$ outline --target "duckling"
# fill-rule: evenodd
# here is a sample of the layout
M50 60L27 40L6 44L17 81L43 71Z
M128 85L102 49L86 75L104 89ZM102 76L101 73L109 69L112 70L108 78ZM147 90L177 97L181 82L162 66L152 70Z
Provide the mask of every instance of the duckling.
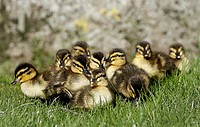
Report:
M94 70L100 68L104 69L104 65L103 67L104 61L104 54L102 52L98 51L99 52L94 52L91 57L90 60L89 67L90 65L90 70Z
M124 97L129 99L130 100L134 100L134 101L139 99L141 95L141 91L145 91L149 89L148 88L150 80L149 75L142 69L140 69L134 65L128 62L127 61L126 55L124 51L122 49L116 48L109 52L109 54L105 61L106 61L106 73L108 78L111 83L115 87L116 91Z
M56 60L55 65L56 67L60 67L61 70L64 66L65 69L69 69L69 68L71 65L71 53L66 49L63 49L59 50L56 54Z
M97 69L93 71L92 70L91 83L90 81L90 86L87 86L82 89L79 90L75 92L73 98L71 102L71 105L79 108L91 109L96 107L97 106L103 105L109 103L114 103L115 100L115 96L110 86L110 84L108 80L107 79L106 75L105 70L100 68L101 69Z
M45 90L46 91L44 91L46 95L53 96L61 95L61 92L64 96L66 93L67 92L70 96L69 91L67 91L63 92L64 88L63 84L68 74L68 70L70 69L71 63L71 53L66 49L61 49L56 53L56 57L55 64L49 67L43 72L43 76L44 80L48 82L49 84Z
M174 43L176 44L172 44L169 48L169 56L172 60L173 59L174 62L176 67L177 67L177 69L181 71L185 70L187 73L189 70L189 61L185 55L184 45L183 47L183 45L179 43Z
M175 69L175 66L173 62L169 57L169 56L161 52L152 52L150 45L147 41L143 41L136 44L136 52L135 56L132 61L132 64L136 65L139 68L141 68L147 72L151 78L156 78L160 79L164 78L166 74Z
M78 90L84 87L84 86L88 86L90 83L89 79L91 74L90 73L88 65L88 60L86 56L84 55L80 55L78 56L74 56L76 57L72 58L71 67L70 66L69 70L65 69L60 71L55 76L55 78L48 83L50 84L45 91L48 95L57 95L67 97L66 102L67 101L68 101L67 99L71 99L73 92Z
M71 65L71 53L66 49L60 49L62 50L58 50L56 54L56 57L55 64L52 65L47 68L43 73L44 78L46 81L53 80L54 80L55 77L56 79L56 75L60 75L57 73L61 73L61 69L63 71L69 70L69 69Z
M79 56L75 56L72 60L72 64L70 70L68 72L67 78L65 78L65 82L64 86L67 90L72 91L70 92L76 91L84 87L85 86L86 86L90 85L90 81L91 71L90 73L88 65L89 63L88 58L84 55L77 55Z
M90 57L90 52L88 47L89 47L87 43L83 41L79 41L75 43L72 48L71 53L72 57L74 57L80 55L86 55L89 59Z
M20 63L15 70L15 78L13 82L10 84L13 84L20 83L21 89L23 93L24 94L29 97L32 98L37 98L46 99L47 97L44 92L44 91L48 85L48 82L44 80L43 75L44 74L39 74L35 67L31 64L27 63Z

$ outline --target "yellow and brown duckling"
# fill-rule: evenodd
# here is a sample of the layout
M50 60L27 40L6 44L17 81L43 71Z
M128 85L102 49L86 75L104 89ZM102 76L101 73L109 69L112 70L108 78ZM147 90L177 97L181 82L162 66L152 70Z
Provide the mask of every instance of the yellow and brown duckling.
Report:
M79 41L75 43L72 47L71 52L72 58L76 56L82 55L86 55L89 59L90 58L90 54L89 47L87 43L83 41Z
M49 84L45 90L45 94L49 96L61 96L61 94L65 96L68 94L70 95L70 92L68 91L64 91L64 83L68 75L68 72L71 66L71 53L66 49L61 49L56 53L56 57L55 64L49 67L43 72L43 76L44 80L48 82Z
M107 79L106 74L104 69L97 69L92 72L91 81L91 82L90 86L87 86L82 89L79 90L75 92L71 102L71 106L79 108L91 109L101 105L109 104L110 103L114 103L115 99L115 96L111 88L108 80Z
M143 41L136 44L136 52L135 56L132 61L132 64L136 65L139 68L141 68L147 72L151 78L156 78L161 79L165 77L166 73L170 72L175 69L175 67L174 63L169 57L169 56L161 52L152 52L150 45L147 41Z
M54 80L58 75L59 78L59 73L62 73L62 71L66 71L70 69L71 65L71 53L66 49L63 49L59 50L56 54L56 59L54 64L50 66L45 70L43 76L44 74L44 79L48 81L50 80Z
M75 56L72 60L72 62L70 70L69 69L68 74L66 78L65 79L65 88L73 92L78 90L84 87L84 86L88 86L90 85L90 81L91 71L90 73L88 65L89 63L88 58L84 55L78 55L80 56Z
M107 76L111 83L115 88L119 94L124 95L122 96L131 100L138 100L141 95L140 92L144 90L145 92L148 88L150 80L148 74L142 69L140 69L134 65L128 62L127 61L126 55L124 51L121 49L116 48L111 51L106 59L106 72Z
M69 69L64 69L56 74L54 79L52 81L51 79L49 85L47 88L45 92L49 94L58 95L63 96L63 95L70 99L71 98L73 93L78 90L84 87L85 86L89 86L90 84L90 76L91 74L89 70L88 64L89 62L86 56L84 55L78 55L80 56L76 56L71 59L71 65Z
M184 71L182 70L189 71L189 61L185 55L184 45L183 47L183 45L179 43L174 43L176 44L172 44L169 48L169 57L172 58L175 64L175 66L179 69L177 70Z
M103 67L104 61L104 54L102 52L98 51L99 52L94 52L91 56L89 66L90 66L90 70L93 70L101 68L104 69L104 65Z
M39 74L35 67L32 65L28 63L20 63L15 70L15 78L13 82L12 83L13 85L17 83L20 83L20 86L23 93L24 94L29 97L32 98L37 98L46 99L47 97L44 92L47 86L48 86L48 82L44 80L43 75L44 74Z
M56 59L55 66L61 68L59 69L66 68L64 69L69 69L71 65L71 53L66 49L63 49L59 50L56 54Z

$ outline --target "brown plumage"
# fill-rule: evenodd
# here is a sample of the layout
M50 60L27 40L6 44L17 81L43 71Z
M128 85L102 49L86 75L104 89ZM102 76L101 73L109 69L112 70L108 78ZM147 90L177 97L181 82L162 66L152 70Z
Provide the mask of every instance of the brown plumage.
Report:
M67 91L63 91L64 89L64 83L68 75L68 72L71 66L71 56L70 52L66 49L61 49L56 53L56 57L55 64L51 66L48 67L43 73L43 77L45 81L49 82L49 84L45 90L45 94L49 95L50 96L57 96L63 94L65 95L66 93L69 94L69 92Z
M78 90L84 87L85 86L86 86L90 85L90 81L89 81L91 74L90 70L89 72L89 68L88 66L89 62L86 56L84 55L78 55L80 56L75 56L72 60L72 64L70 70L68 72L67 78L65 78L65 80L64 87L69 90L73 92Z
M90 86L87 86L82 89L79 90L74 93L73 98L71 102L71 106L80 108L84 108L89 109L93 108L97 106L104 105L108 103L114 103L115 99L115 95L114 94L106 77L105 71L102 69L96 69L98 70L94 70L92 73L91 83Z
M166 73L170 72L175 69L175 67L174 63L169 57L169 56L161 52L152 52L150 45L147 41L143 41L136 44L136 52L135 56L132 61L132 64L136 65L139 68L141 68L147 72L151 78L156 78L161 79L165 77Z
M20 88L21 86L22 93L31 98L38 98L45 99L49 96L44 93L45 90L48 85L48 82L44 80L42 72L40 75L34 66L28 63L20 63L15 70L15 78L13 82L12 83L13 85L17 83L20 83Z
M122 49L116 49L118 48L114 49L109 53L107 60L106 58L106 72L107 76L110 81L114 86L118 93L119 93L125 97L132 100L138 99L140 95L138 94L143 90L147 90L149 85L149 77L147 73L143 70L128 62L127 61L125 53Z

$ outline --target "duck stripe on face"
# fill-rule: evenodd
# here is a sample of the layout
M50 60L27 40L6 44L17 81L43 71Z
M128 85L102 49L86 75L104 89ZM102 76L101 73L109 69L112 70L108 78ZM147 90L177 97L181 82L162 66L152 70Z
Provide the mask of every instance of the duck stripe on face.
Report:
M18 77L25 73L29 71L31 69L28 67L24 68L26 69L22 69L17 72L16 77Z

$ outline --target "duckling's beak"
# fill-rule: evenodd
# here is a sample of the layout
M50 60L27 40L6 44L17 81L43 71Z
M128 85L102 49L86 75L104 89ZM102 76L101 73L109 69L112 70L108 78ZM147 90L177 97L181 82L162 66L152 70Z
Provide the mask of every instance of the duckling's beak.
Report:
M177 59L180 59L182 57L178 56L177 55Z
M18 82L16 78L12 83L11 81L11 85L14 85Z
M145 54L144 56L145 58L148 57L148 54Z
M98 80L96 78L92 78L90 81L91 86L90 84L90 86L92 87L96 86L93 84Z
M59 67L62 68L64 67L64 61L62 61L61 60L60 65Z
M105 59L105 62L110 62L111 60L111 58L109 57Z
M96 78L92 78L90 81L92 85L94 82L96 82L97 79Z
M99 67L101 69L105 69L103 64L100 64Z
M176 56L176 59L180 59L181 57L178 53Z
M111 62L111 58L106 58L103 63L103 68L106 68L110 66Z
M89 70L84 68L83 70L84 74L88 77L90 77L91 74Z
M89 59L90 57L90 51L86 51L88 52L86 54Z

